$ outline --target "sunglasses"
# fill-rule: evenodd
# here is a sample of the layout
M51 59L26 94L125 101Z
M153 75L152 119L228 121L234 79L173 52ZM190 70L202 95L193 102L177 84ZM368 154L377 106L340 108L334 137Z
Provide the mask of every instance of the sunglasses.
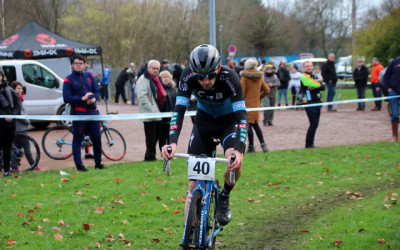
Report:
M210 74L206 74L202 75L204 74L195 75L198 80L203 81L205 77L206 78L210 80L214 79L217 75L217 73L212 73Z

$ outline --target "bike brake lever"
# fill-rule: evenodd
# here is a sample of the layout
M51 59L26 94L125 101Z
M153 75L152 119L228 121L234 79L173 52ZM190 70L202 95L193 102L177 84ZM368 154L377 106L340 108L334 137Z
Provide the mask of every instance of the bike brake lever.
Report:
M235 183L235 171L230 171L229 181L231 185L234 185ZM233 152L231 155L230 163L232 166L233 162L236 160L236 156Z

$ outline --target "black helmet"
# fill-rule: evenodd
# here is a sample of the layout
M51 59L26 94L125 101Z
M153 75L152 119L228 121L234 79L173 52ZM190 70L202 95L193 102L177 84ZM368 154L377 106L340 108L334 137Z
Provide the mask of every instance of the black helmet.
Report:
M209 74L216 73L220 65L220 56L218 51L214 46L206 44L205 44L198 46L191 52L190 57L190 67L195 74Z

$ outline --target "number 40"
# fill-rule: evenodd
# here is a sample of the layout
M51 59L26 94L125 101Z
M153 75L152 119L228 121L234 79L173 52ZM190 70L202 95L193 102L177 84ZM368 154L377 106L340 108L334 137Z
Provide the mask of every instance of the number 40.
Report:
M197 163L196 161L195 167L194 165L193 171L195 171L199 174L202 173L203 175L207 175L209 173L210 169L210 164L207 162L202 162L202 165L200 161L198 161Z

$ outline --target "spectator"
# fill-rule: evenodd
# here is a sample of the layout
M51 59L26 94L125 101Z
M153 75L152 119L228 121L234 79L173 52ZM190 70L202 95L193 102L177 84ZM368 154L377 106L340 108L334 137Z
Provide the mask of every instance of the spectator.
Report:
M147 69L142 76L138 79L136 87L140 113L159 113L163 108L165 104L167 94L164 89L161 82L161 78L159 77L160 67L160 62L156 60L150 60ZM159 137L161 118L147 118L141 120L144 122L144 126L146 141L146 146L145 161L156 161L156 145Z
M367 83L369 74L369 70L368 69L364 64L364 59L360 57L357 61L357 66L354 70L353 74L353 78L355 82L355 85L357 93L357 98L360 99L364 99L366 95ZM358 105L357 111L364 111L365 109L365 102L359 102Z
M265 82L266 82L270 89L270 93L262 99L263 105L265 107L274 107L276 102L276 88L280 86L280 82L279 79L274 72L274 70L273 65L269 64L266 66L266 70L264 78ZM264 126L273 126L273 124L274 110L265 110L264 113L264 118L263 122Z
M257 61L253 59L248 59L245 63L245 70L240 73L242 77L241 81L245 102L247 108L256 108L260 107L261 101L262 98L269 94L270 90L268 86L263 79L263 73L256 69L257 65ZM248 122L248 135L249 143L247 153L254 153L255 151L254 140L253 127L259 140L263 151L267 153L268 149L264 139L263 134L258 124L260 119L259 111L253 111L251 112L247 112Z
M296 103L297 98L300 90L301 85L300 80L301 74L302 73L298 72L298 68L295 64L292 69L292 72L290 76L291 78L288 89L291 89L292 97L292 105L293 107Z
M110 79L111 69L108 68L108 65L104 65L103 69L104 73L102 80L103 91L101 95L101 98L106 101L110 100L109 99L109 97L108 88Z
M141 67L137 75L137 79L139 79L142 74L147 71L147 63L142 63Z
M261 63L257 68L258 70L264 73L265 73L265 68L267 64L266 65L266 60L265 59L261 59Z
M309 61L305 61L303 65L305 72L301 77L301 91L302 95L306 98L305 104L321 103L321 96L320 91L324 91L325 87L322 83L317 81L315 75L313 75L313 63ZM305 147L308 148L315 148L314 141L316 131L318 127L320 118L321 110L321 106L317 106L315 107L306 107L305 110L307 114L309 121L310 125L307 132L306 138L306 142Z
M238 77L241 78L240 72L244 70L245 68L244 69L245 64L245 60L241 60L239 63L239 66L235 69L236 73L240 76Z
M16 129L16 119L10 118L0 118L0 149L3 153L3 176L6 177L10 175L11 155L11 147L14 137ZM0 66L0 115L21 115L22 104L18 93L8 86L8 83L5 79L5 74Z
M128 70L129 76L129 84L131 92L131 100L130 104L133 105L135 105L135 94L136 80L136 76L135 65L132 61L132 63L130 63L130 69ZM129 101L128 102L129 104Z
M174 67L173 76L173 80L177 85L179 82L179 80L182 73L182 68L179 64L175 64Z
M23 148L24 153L30 165L32 165L34 162L31 151L29 141L25 139L27 138L25 137L15 137L13 141L14 141L14 145L19 148ZM28 131L30 123L29 119L16 119L16 133L28 135ZM23 86L20 82L16 81L13 81L10 85L10 87L14 89L19 95L21 100L21 104L24 100ZM19 170L18 161L14 158L16 157L12 157L11 162L11 172L20 172ZM26 111L22 103L21 108L21 115L27 115ZM38 165L37 165L35 169L33 170L45 170Z
M379 81L379 77L381 72L384 68L380 63L377 58L373 58L372 61L371 78L370 78L372 90L374 98L377 98L382 96L382 87ZM381 110L382 101L380 100L376 101L375 102L375 107L370 111L377 111Z
M120 73L116 81L115 82L115 90L116 88L115 95L115 103L118 104L119 104L119 96L121 95L122 98L124 103L125 103L126 105L127 101L125 90L125 85L128 80L130 80L130 73L129 68L124 68Z
M230 56L226 58L226 65L225 66L233 70L234 70L233 60L232 57L230 57Z
M400 57L396 57L398 58L392 60L389 64L387 68L386 72L384 76L384 87L387 91L390 96L396 96L400 95ZM399 121L399 112L400 98L394 98L389 100L390 107L391 111L391 117L392 131L393 141L399 142L400 140L398 133Z
M172 76L168 70L167 70L160 72L160 75L162 82L164 88L167 94L165 104L162 110L162 112L171 112L174 110L175 106L177 91L176 87L176 83L173 81ZM162 148L165 145L169 145L169 136L170 124L171 118L167 117L162 119L160 127L159 144L160 153Z
M325 83L328 88L327 98L327 102L332 102L334 99L334 95L335 97L336 89L335 91L337 81L337 77L334 59L335 61L335 54L331 52L328 56L327 61L322 65L321 70L322 76ZM328 111L334 112L338 110L334 109L332 105L328 105Z
M277 75L279 79L281 84L278 88L278 107L279 105L280 107L282 94L283 94L285 101L286 106L288 106L288 96L287 92L288 88L288 84L291 78L290 79L290 74L288 70L286 68L286 64L282 62L281 62L279 66L279 71L278 69Z
M161 64L160 71L161 72L165 70L168 70L168 66L169 64L168 60L164 59L166 60L163 60Z
M64 103L71 103L74 115L99 115L99 112L95 101L99 99L99 92L97 84L94 84L94 75L88 72L84 72L85 60L82 55L77 54L72 57L73 72L64 79L63 90ZM85 135L89 135L93 145L95 169L103 169L104 167L101 161L101 156L102 152L101 145L100 121L85 120L87 121L73 121L73 136L72 149L74 162L78 171L86 172L88 170L83 164L81 157L81 145Z

